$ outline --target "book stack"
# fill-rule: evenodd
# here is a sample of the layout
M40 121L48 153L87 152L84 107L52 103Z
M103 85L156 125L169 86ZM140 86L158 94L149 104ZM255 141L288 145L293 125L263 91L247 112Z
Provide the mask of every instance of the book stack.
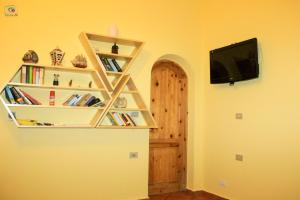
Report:
M134 120L132 118L128 113L116 112L108 112L107 116L110 121L111 121L112 125L127 126L136 126L136 124Z
M34 84L39 84L39 85L43 84L44 76L44 69L43 67L27 66L23 65L21 69L21 83Z
M122 70L118 63L117 62L114 58L110 58L104 57L99 56L100 59L103 65L107 71L122 72Z
M11 86L6 86L5 89L5 96L7 100L10 104L19 104L36 105L41 105L41 103L30 95L24 91L18 88Z
M74 94L67 99L63 104L65 106L74 106L91 107L101 107L105 106L104 102L103 102L98 98L94 96L89 93L82 95Z

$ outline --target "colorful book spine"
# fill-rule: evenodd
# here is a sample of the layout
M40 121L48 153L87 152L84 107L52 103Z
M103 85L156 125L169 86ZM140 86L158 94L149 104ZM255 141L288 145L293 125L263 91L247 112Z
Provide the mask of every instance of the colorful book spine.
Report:
M14 87L10 87L10 90L16 102L20 104L24 104L25 103L22 97L17 91Z
M23 93L19 88L15 87L15 88L19 94L20 94L23 99L25 103L25 104L32 105L32 103Z
M32 69L32 84L36 84L36 69L38 68L34 67Z
M45 71L44 68L40 68L39 73L39 84L42 85L44 84L44 75Z
M29 80L30 82L29 78L30 70L30 66L26 66L26 83L30 83Z
M38 66L36 69L35 83L35 84L39 84L40 74L40 69Z
M123 120L122 120L118 114L119 113L114 112L112 113L115 119L118 123L118 125L125 126L125 124Z
M111 58L107 58L107 60L110 66L112 67L113 71L116 71L117 73L118 70L114 64Z
M87 101L84 106L86 106L90 105L91 102L95 99L97 98L95 96L91 96Z
M112 61L117 69L118 72L122 72L122 69L115 59L113 57Z
M109 112L108 111L107 117L110 121L112 125L119 125L117 121L115 119L113 115Z
M20 82L22 83L26 83L26 66L23 65L21 68L21 78Z
M77 94L74 94L68 98L63 104L64 106L68 106L71 100L76 97Z
M32 84L33 82L33 67L31 66L29 66L29 82L27 83Z
M14 104L16 104L16 102L12 93L11 92L10 87L6 86L5 89L5 93L6 97L9 102L9 103Z
M30 100L33 105L42 105L41 102L40 102L34 98L24 91L20 89L21 92Z
M134 120L132 118L128 113L125 113L126 117L131 121L134 126L136 126L136 124Z

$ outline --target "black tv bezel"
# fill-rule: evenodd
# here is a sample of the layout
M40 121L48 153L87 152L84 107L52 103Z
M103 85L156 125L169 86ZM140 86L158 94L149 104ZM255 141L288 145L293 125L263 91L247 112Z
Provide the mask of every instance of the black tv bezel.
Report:
M220 84L227 83L234 84L234 82L238 82L241 81L254 79L259 77L259 70L258 53L258 49L257 38L252 38L241 42L235 43L230 45L215 49L210 51L210 83L213 84ZM227 77L216 79L212 79L211 70L212 72L213 61L213 57L214 53L216 53L228 50L229 49L234 48L238 46L242 46L246 44L255 44L256 48L256 52L255 57L256 64L255 73L249 78L235 79L232 77Z

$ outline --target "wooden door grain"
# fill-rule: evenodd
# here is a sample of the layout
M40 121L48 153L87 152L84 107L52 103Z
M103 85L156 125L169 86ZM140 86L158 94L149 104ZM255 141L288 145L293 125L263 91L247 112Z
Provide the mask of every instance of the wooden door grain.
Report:
M151 130L150 134L149 165L149 194L169 193L186 189L186 149L187 127L187 113L187 77L182 69L176 64L170 61L160 61L154 65L152 70L151 85L151 105L150 105L152 114L159 128Z

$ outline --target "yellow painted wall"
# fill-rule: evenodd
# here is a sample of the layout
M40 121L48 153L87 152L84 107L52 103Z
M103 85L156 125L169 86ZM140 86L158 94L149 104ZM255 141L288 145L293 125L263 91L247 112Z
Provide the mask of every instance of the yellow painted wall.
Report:
M203 178L201 164L203 149L201 137L204 126L196 120L203 119L203 102L203 89L198 82L203 75L199 72L200 62L198 49L200 45L200 30L197 23L199 3L195 0L188 2L181 0L150 1L130 0L101 1L97 0L74 1L8 0L0 0L0 57L1 62L0 85L3 86L20 66L22 56L29 49L34 49L39 55L41 64L50 64L49 51L58 46L65 51L64 65L69 66L72 58L84 51L78 39L78 35L82 31L104 34L108 34L108 28L113 24L117 24L121 37L145 41L146 45L137 59L131 71L134 80L138 86L145 100L149 104L150 79L151 67L160 57L167 54L177 55L188 64L184 67L189 77L189 126L188 188L196 190L200 189ZM148 130L106 130L68 129L18 129L8 120L6 111L1 103L0 108L0 199L7 200L100 200L130 200L147 197L148 165ZM4 5L16 5L19 13L19 17L6 17L2 14ZM131 150L139 152L139 160L128 160L128 154Z
M204 59L202 64L205 68L205 109L205 119L206 129L205 133L204 188L209 191L236 200L295 200L300 199L300 144L300 130L299 125L300 95L299 91L300 79L299 57L300 41L300 2L293 0L284 0L266 1L256 0L248 1L230 0L224 1L220 0L214 1L204 0L203 5L204 9L203 18L203 31L205 31ZM220 47L247 39L257 37L259 42L260 58L260 79L237 83L233 86L225 85L209 85L209 64L208 51ZM244 162L235 161L235 153L240 153L244 155ZM244 114L244 120L236 120L235 115L238 111ZM224 180L226 187L220 187L219 182Z

